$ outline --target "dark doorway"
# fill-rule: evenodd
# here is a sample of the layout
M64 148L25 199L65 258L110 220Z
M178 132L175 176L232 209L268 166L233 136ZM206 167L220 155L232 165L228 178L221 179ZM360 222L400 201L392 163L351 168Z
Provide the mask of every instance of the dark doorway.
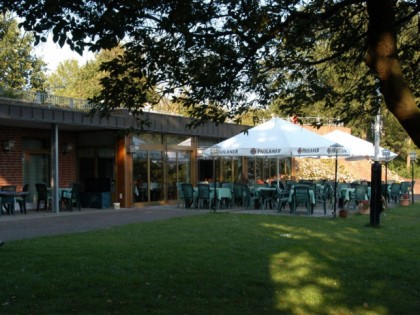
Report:
M207 179L213 179L213 161L211 160L199 160L198 167L199 167L198 174L198 180L200 181L204 181Z

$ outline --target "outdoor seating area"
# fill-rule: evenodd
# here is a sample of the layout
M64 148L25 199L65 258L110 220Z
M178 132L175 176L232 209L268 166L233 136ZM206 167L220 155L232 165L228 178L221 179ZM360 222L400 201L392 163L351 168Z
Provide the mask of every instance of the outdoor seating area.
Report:
M216 210L220 209L239 208L258 210L263 210L274 209L280 212L288 205L291 213L295 213L300 210L300 206L304 206L308 214L313 212L313 209L316 205L317 196L313 186L301 184L292 185L291 189L288 187L283 189L276 187L265 185L250 186L250 185L235 183L229 188L220 183L216 183L216 197L214 197L214 184L198 184L197 188L190 184L180 183L181 190L178 191L178 195L181 201L178 206L182 204L184 208L207 209L212 209ZM306 196L303 196L302 189L306 192ZM214 198L217 200L214 205Z
M15 215L16 202L20 208L20 212L26 214L26 201L25 199L28 194L28 187L25 185L22 191L17 191L17 187L14 185L5 185L0 188L0 215L4 214L11 215Z
M17 191L17 187L14 185L7 185L0 187L0 215L16 215L17 205L21 214L27 214L29 210L37 211L51 211L52 193L52 189L43 183L36 183L35 186L36 191L34 196L35 202L29 202L28 200L30 185L25 183L21 191ZM68 187L59 187L58 191L60 210L73 211L74 206L81 212L80 183L73 183Z
M338 210L344 208L354 212L358 210L360 204L370 204L371 190L370 183L363 181L348 183L341 182L337 183L336 201L334 198L335 181L323 180L306 180L292 181L284 181L274 182L270 185L266 184L252 185L236 183L230 185L231 189L224 183L200 183L196 187L188 183L178 183L178 207L189 209L208 209L212 210L233 209L255 210L257 211L274 210L278 213L313 215L315 210L316 214L324 215L331 214L334 209L334 201ZM411 182L384 184L388 198L396 205L402 195L411 191ZM216 198L213 194L216 186Z

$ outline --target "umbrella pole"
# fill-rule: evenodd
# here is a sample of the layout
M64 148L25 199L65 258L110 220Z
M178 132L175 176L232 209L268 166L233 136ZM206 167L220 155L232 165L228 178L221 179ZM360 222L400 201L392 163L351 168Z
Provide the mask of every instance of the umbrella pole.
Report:
M337 217L336 216L337 198L337 182L338 164L338 154L336 151L335 166L335 173L334 190L334 203L333 218Z
M215 212L216 210L216 187L216 169L215 156L213 156L213 183L214 185L213 198L212 208Z

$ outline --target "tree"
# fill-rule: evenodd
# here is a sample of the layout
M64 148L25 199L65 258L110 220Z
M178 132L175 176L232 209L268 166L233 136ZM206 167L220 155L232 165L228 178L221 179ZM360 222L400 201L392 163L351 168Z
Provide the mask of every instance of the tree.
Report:
M65 60L59 64L55 72L52 73L48 78L49 85L51 93L56 95L77 98L91 98L100 94L100 82L102 78L107 76L106 72L100 70L101 63L112 60L122 53L122 47L117 47L110 50L102 50L97 54L96 54L94 59L89 61L83 65L79 65L78 61L74 59Z
M420 123L420 110L417 105L420 92L416 86L419 75L419 42L418 29L420 5L416 0L397 1L393 0L315 0L309 1L287 0L283 1L239 0L199 0L128 1L64 0L59 1L7 0L0 4L1 9L10 9L26 19L20 25L35 32L38 40L45 40L45 31L52 30L55 41L62 45L66 42L75 50L81 52L87 45L92 51L112 47L124 40L125 54L104 66L111 76L103 81L104 91L95 101L101 100L99 110L106 111L122 105L137 113L149 101L147 92L159 85L162 94L169 95L187 107L195 125L211 120L220 123L229 118L239 122L244 113L266 107L275 99L288 99L284 109L291 111L319 102L326 108L335 109L338 100L350 105L336 110L344 123L363 115L376 113L382 102L377 100L379 93L389 109L416 144L420 147L420 134L417 127ZM335 69L340 83L348 81L349 73L356 69L361 75L350 85L352 89L333 90L334 83L320 80L325 69ZM403 32L408 36L397 50L397 35ZM320 44L327 53L319 57ZM144 86L138 89L139 79Z
M62 62L58 65L55 72L48 76L49 88L50 93L58 96L62 96L76 98L85 98L85 96L78 88L80 68L77 59L70 59Z
M45 79L44 73L46 65L43 61L32 55L32 45L35 39L29 34L21 34L18 26L18 22L8 13L0 14L0 85L11 88L26 90L30 89L38 91L45 91Z

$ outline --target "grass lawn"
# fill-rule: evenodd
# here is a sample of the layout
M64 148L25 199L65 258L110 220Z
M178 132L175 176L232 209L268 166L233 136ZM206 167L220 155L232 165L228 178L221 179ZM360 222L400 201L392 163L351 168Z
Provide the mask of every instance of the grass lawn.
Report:
M284 216L220 213L172 219L165 221L136 224L92 232L9 242L0 249L1 266L0 281L0 314L168 314L172 315L189 314L233 315L240 314L420 314L420 209L418 205L392 209L381 217L381 228L366 227L370 217L363 215L352 215L345 219L316 218L303 216Z

